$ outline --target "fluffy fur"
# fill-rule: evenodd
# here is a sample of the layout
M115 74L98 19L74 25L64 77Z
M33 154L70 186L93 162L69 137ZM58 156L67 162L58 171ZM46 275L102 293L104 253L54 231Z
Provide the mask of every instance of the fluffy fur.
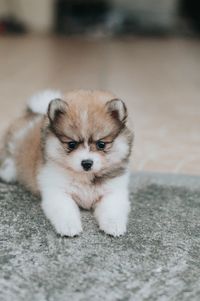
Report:
M0 177L6 182L17 181L36 194L41 195L43 211L58 233L63 236L74 236L79 234L82 230L79 206L86 209L93 209L100 229L111 235L116 236L124 234L126 230L129 209L128 186L128 163L131 151L133 136L126 124L127 120L127 110L124 102L107 92L82 90L73 91L63 95L59 92L48 90L35 95L28 101L26 113L20 119L16 120L6 132L0 153ZM84 167L83 163L92 162L91 166Z

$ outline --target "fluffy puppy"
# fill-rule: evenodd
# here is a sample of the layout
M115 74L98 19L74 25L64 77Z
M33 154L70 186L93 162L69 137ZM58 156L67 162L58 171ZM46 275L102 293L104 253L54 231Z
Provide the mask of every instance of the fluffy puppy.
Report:
M133 136L126 124L127 118L127 110L124 102L108 92L84 90L73 91L62 96L60 92L48 90L35 95L28 101L26 113L12 124L5 135L0 154L1 165L0 170L0 177L6 182L17 181L34 193L40 195L42 199L42 208L46 216L59 234L63 236L74 236L79 234L82 229L79 207L87 209L93 209L100 229L111 235L116 236L125 234L129 209L128 184L128 164L131 151Z

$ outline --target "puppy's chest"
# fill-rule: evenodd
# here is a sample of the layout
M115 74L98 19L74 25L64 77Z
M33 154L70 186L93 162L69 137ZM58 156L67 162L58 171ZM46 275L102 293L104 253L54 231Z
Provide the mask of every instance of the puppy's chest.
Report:
M71 193L72 197L76 202L79 206L85 209L89 209L93 207L97 202L99 202L105 193L105 190L103 186L100 186L92 184L73 183L71 186Z

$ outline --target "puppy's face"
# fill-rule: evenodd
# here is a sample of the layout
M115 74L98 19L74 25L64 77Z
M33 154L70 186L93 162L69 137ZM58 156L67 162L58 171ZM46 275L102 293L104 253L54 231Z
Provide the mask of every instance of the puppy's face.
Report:
M95 95L89 97L82 95L82 98L74 98L73 101L69 100L64 101L60 99L56 99L51 102L49 106L48 113L50 124L50 135L47 140L47 153L50 158L67 168L75 172L99 175L109 173L122 168L127 161L130 154L132 139L132 135L126 126L127 110L123 101L115 98L104 101Z

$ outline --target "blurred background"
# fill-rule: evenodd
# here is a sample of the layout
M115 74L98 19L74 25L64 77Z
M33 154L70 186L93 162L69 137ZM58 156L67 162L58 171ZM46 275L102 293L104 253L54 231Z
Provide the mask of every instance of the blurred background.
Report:
M132 159L132 171L146 171L193 174L200 174L200 17L200 2L196 0L0 0L0 132L2 132L9 122L23 109L26 99L33 93L39 90L49 88L59 89L66 91L77 88L94 89L105 89L115 93L127 102L135 134L135 144Z

